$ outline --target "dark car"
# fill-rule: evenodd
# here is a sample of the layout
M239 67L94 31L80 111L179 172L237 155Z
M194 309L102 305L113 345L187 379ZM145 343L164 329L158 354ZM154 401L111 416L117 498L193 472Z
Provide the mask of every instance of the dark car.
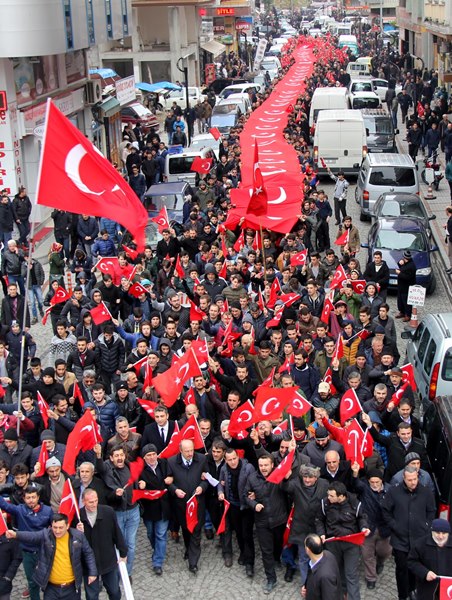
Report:
M432 267L431 252L439 250L437 246L432 246L427 231L420 220L406 217L397 217L393 218L381 218L372 224L368 236L368 244L362 244L362 247L368 248L368 260L371 261L375 250L381 250L383 259L387 264L390 271L389 289L397 289L397 277L396 270L405 250L409 250L416 266L416 283L426 288L427 294L431 294L435 290L436 282Z
M166 207L171 226L176 226L176 224L183 222L183 205L194 192L187 182L172 182L170 183L161 183L150 186L144 196L143 200L144 206L148 212L149 220L145 232L146 242L154 248L161 237L158 231L158 225L149 219L157 217L162 207ZM181 231L176 233L182 233Z
M429 215L420 196L416 194L406 193L384 193L377 199L374 209L374 213L371 220L378 220L379 218L394 217L403 217L416 218L422 222L430 238L431 232L430 221L436 219L436 215Z

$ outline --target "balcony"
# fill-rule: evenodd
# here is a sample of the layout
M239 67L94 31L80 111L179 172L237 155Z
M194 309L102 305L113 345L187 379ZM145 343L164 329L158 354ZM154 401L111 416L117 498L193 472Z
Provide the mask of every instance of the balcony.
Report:
M132 6L136 8L146 7L165 6L206 6L214 3L213 0L132 0Z
M424 17L424 26L430 33L442 36L452 36L452 26L450 21L446 19L433 18L429 17Z

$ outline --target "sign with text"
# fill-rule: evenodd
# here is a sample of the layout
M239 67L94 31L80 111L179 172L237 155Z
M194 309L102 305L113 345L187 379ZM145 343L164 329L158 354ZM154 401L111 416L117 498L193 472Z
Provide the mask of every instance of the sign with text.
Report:
M235 13L235 11L233 7L221 7L216 9L216 14L219 16L233 16Z
M426 292L426 288L418 285L414 285L409 287L407 303L412 306L424 306L425 302Z
M133 75L119 80L115 81L116 95L117 99L121 106L122 106L136 100L135 78Z

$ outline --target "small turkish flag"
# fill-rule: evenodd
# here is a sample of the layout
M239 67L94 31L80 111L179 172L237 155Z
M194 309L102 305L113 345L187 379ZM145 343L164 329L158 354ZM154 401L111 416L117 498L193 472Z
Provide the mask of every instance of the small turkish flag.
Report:
M244 231L242 230L239 236L233 246L233 248L236 252L240 252L244 245L245 240L244 239Z
M271 371L267 377L256 390L253 391L253 396L256 396L257 393L259 388L264 387L272 387L273 385L273 379L275 375L276 369L276 367L273 367Z
M38 408L39 408L44 425L45 429L47 429L49 425L49 420L47 412L49 410L49 406L43 397L41 393L42 392L37 391L37 398Z
M135 282L129 289L128 291L129 295L130 295L135 298L139 298L142 295L147 293L147 289L138 282Z
M357 533L329 538L326 539L325 542L329 542L338 541L346 542L357 545L363 545L366 536L364 532L359 532Z
M361 427L356 419L353 419L352 423L344 430L346 440L344 446L344 451L347 459L352 463L357 461L361 468L363 467L363 446L365 442L365 434Z
M327 166L323 158L321 157L320 156L320 160L322 167L322 168L326 169L327 167Z
M279 435L288 430L288 421L289 420L285 419L277 426L272 430L272 434L277 435Z
M185 272L181 264L179 253L177 256L175 267L175 272L179 278L184 279L186 278Z
M187 393L184 398L184 403L186 406L190 404L196 404L196 401L193 387L190 387Z
M39 452L38 462L40 465L40 469L38 473L36 473L37 478L38 477L43 477L46 471L46 463L49 458L49 456L47 448L45 441L43 441L41 445L40 454Z
M164 496L167 491L166 489L160 490L138 490L136 489L132 491L132 504L140 500L156 500Z
M311 404L305 399L301 392L299 388L292 388L295 393L293 398L289 406L287 407L286 412L294 417L302 417L307 413L313 408Z
M181 359L169 369L163 373L159 374L154 378L153 383L163 402L167 408L171 407L177 400L187 380L200 374L200 368L194 352L191 349L185 353Z
M226 518L228 511L230 507L230 503L228 500L224 499L224 509L222 517L216 533L219 535L225 532L226 528Z
M327 382L330 386L330 390L333 395L336 394L337 391L335 387L332 382L332 374L331 367L328 367L327 371L326 371L322 380L322 381Z
M392 395L391 400L391 402L395 405L393 406L398 406L401 400L402 399L406 389L408 388L408 382L406 382Z
M415 391L417 390L416 382L415 381L413 365L410 363L407 364L402 366L401 369L403 373L403 381L408 383L414 392Z
M122 248L131 259L134 260L136 259L139 253L138 252L138 251L131 248L123 244L122 243Z
M70 525L76 514L78 517L79 522L80 520L80 516L78 507L77 500L72 487L71 481L69 478L65 480L58 512L67 516Z
M127 482L125 487L133 484L138 478L141 474L144 468L145 464L143 458L137 457L135 461L129 463L130 476Z
M147 354L146 356L145 356L139 360L137 362L133 363L132 367L135 371L138 376L143 365L147 362L148 358Z
M78 400L82 409L83 409L85 402L78 383L79 382L75 381L73 387L73 397Z
M305 265L307 260L308 251L309 250L305 249L292 256L290 260L290 264L293 266L303 266Z
M147 414L153 418L154 418L154 411L158 404L157 402L154 402L150 400L141 399L137 399L137 401L140 405L146 412Z
M347 276L344 269L342 265L339 265L336 270L333 277L330 287L330 289L340 288L345 281L347 280Z
M71 298L71 294L62 287L60 285L55 292L53 296L50 301L50 305L53 306L60 303L65 302Z
M279 417L288 404L293 400L294 392L294 388L276 388L262 387L262 385L258 387L258 388L254 410L253 421L256 422L263 420L271 420Z
M187 501L186 508L186 525L188 529L192 534L198 522L198 501L196 495L194 495Z
M333 304L329 298L326 298L324 302L324 303L320 320L327 325L329 324L329 320L330 314L334 309L334 305Z
M241 431L245 430L253 424L253 418L254 408L253 404L249 399L246 402L236 409L231 413L228 428L229 433L232 435Z
M283 540L283 547L287 547L290 545L289 542L289 538L293 520L294 514L294 506L292 506L288 519L284 533Z
M267 478L267 481L271 483L278 484L284 479L291 469L294 460L295 452L295 448L288 453L278 466L279 467L275 468Z
M253 177L253 188L250 201L246 210L247 214L251 214L255 216L263 216L267 214L268 206L268 200L267 193L264 186L264 182L259 163L258 148L257 141L255 141L254 154Z
M333 358L341 359L344 355L343 339L340 335L337 339L335 349L333 354Z
M111 314L106 306L103 301L99 305L95 307L90 309L90 313L93 321L96 325L98 325L111 319Z
M336 245L343 246L349 243L349 237L350 229L345 229L345 231L336 239L335 243Z
M221 134L218 128L214 127L209 129L209 133L213 136L215 140L219 140L221 138Z
M152 387L152 383L153 377L152 369L149 363L146 363L144 367L145 377L144 375L143 388L146 394L146 390L148 387Z
M371 337L371 331L367 329L363 328L363 329L359 331L356 335L356 337L358 337L363 341L365 341L370 335Z
M425 110L421 102L419 101L418 101L416 106L416 110L418 115L418 117L422 117L425 113Z
M275 277L270 288L270 292L269 297L267 304L268 308L273 308L278 298L278 295L281 291L281 287L279 279Z
M279 299L284 305L284 306L288 308L301 299L301 295L293 292L291 293L281 294L279 298Z
M349 419L356 416L358 412L362 412L362 407L360 403L359 399L354 389L350 388L343 395L340 402L340 420L342 425Z
M108 274L112 277L114 285L119 285L120 281L121 273L121 268L118 261L118 257L101 257L94 267L99 270L104 274Z
M42 325L46 325L46 323L48 319L48 317L52 310L52 306L48 307L47 307L44 312L44 315L41 321Z
M451 600L452 598L452 577L441 577L440 580L440 600Z
M350 282L355 293L359 294L363 294L367 283L365 280L351 280Z
M287 107L286 110L287 113L290 113L294 111L294 107L293 104L290 103Z
M206 315L199 307L195 305L193 301L190 301L190 307L189 320L192 321L203 321L203 319Z
M193 161L190 170L198 173L199 174L208 174L212 168L213 158L203 158L197 155Z
M273 327L278 327L280 326L280 322L283 314L284 306L282 305L277 305L279 306L275 307L273 318L266 322L265 326L268 330L269 329Z
M156 223L158 227L158 231L161 233L164 229L169 229L170 225L167 209L165 205L161 208L161 209L156 217L152 217L150 220L155 223Z
M278 373L283 373L290 370L290 366L295 363L294 362L294 353L292 352L285 360L283 364L279 367Z

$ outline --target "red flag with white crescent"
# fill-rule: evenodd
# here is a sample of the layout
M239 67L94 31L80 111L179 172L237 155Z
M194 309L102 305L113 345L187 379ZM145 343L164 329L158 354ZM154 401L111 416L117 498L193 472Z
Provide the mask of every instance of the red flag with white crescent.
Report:
M340 421L342 425L349 419L355 416L363 410L358 397L354 389L350 388L343 395L341 399L339 408L340 414Z
M309 250L305 249L290 257L290 264L293 266L303 266L306 264L307 260L308 251Z
M170 225L167 209L165 205L163 205L163 206L156 217L152 217L150 220L155 223L157 224L158 230L160 233L165 229L169 229Z
M208 174L212 168L213 160L212 158L203 158L197 155L193 161L190 170L198 173L199 174Z
M154 411L155 409L158 405L158 403L150 400L142 399L137 398L137 401L140 405L151 418L154 418Z
M393 394L391 398L391 402L397 407L400 403L401 399L402 399L406 389L408 388L408 382L405 383Z
M253 421L256 422L263 420L271 420L280 416L289 403L293 400L294 392L294 388L276 388L262 387L262 384L258 389L254 408Z
M268 199L261 170L259 164L258 146L255 140L254 154L253 177L253 186L251 198L246 212L256 216L263 216L267 214L268 206Z
M171 407L177 400L186 382L191 378L201 374L201 371L195 355L192 349L188 350L181 359L169 369L163 373L157 375L153 380L153 384L160 396L163 402L167 408Z
M65 302L71 298L71 294L61 286L57 286L59 287L56 289L54 294L50 300L50 305L53 306L60 303Z
M64 483L59 507L58 512L67 516L70 525L76 514L80 522L80 517L79 510L76 497L72 485L71 481L68 477Z
M366 280L350 280L350 282L352 286L354 292L358 294L363 294L365 290L365 288L367 284Z
M40 453L39 454L38 461L37 461L40 465L40 469L38 473L36 473L36 477L41 477L45 475L46 469L46 463L49 458L49 455L45 441L43 441L41 445Z
M283 547L287 547L290 545L289 542L289 538L293 520L294 514L294 507L293 505L290 511L283 538Z
M40 411L41 417L43 421L45 429L47 429L49 425L49 418L47 412L50 408L48 404L42 395L41 392L37 391L37 401L38 407Z
M194 495L187 501L186 508L186 525L188 529L192 534L198 522L198 501L196 495Z
M294 395L289 405L285 411L293 417L301 417L308 413L313 407L304 397L300 389L301 388L292 388L294 392Z
M416 381L415 381L413 364L409 363L407 364L402 366L401 369L403 373L403 381L408 383L414 392L417 390Z
M350 229L345 229L345 230L335 241L335 245L343 246L349 243L349 239Z
M336 270L333 277L330 287L330 289L334 289L342 287L342 284L347 280L347 276L344 269L342 265L339 265Z
M234 437L236 436L232 435L249 428L253 423L253 418L254 408L253 404L249 399L246 402L232 412L230 416L230 421L228 427L228 432Z
M148 500L150 501L159 499L168 492L166 489L160 490L146 490L134 489L132 492L132 504L140 500Z
M333 304L329 298L325 298L321 316L320 320L327 325L329 324L329 318L331 313L334 309L334 305Z
M356 545L363 545L365 538L365 532L357 532L359 533L350 534L342 536L331 537L326 539L325 542L332 542L336 541L347 542Z
M228 500L224 499L223 501L224 505L224 509L222 517L216 533L218 534L216 535L220 535L225 532L226 528L226 519L228 511L230 507L230 503Z
M452 600L452 577L447 577L441 576L440 581L439 600Z
M336 394L337 391L335 387L332 382L332 374L331 367L328 367L327 371L326 371L322 380L330 385L330 390L333 395Z
M112 318L111 314L108 309L104 302L102 301L95 307L90 309L90 313L93 321L97 326L111 319Z
M295 448L287 454L281 462L270 474L267 478L267 481L271 483L278 484L282 482L291 469L294 460L295 452Z

